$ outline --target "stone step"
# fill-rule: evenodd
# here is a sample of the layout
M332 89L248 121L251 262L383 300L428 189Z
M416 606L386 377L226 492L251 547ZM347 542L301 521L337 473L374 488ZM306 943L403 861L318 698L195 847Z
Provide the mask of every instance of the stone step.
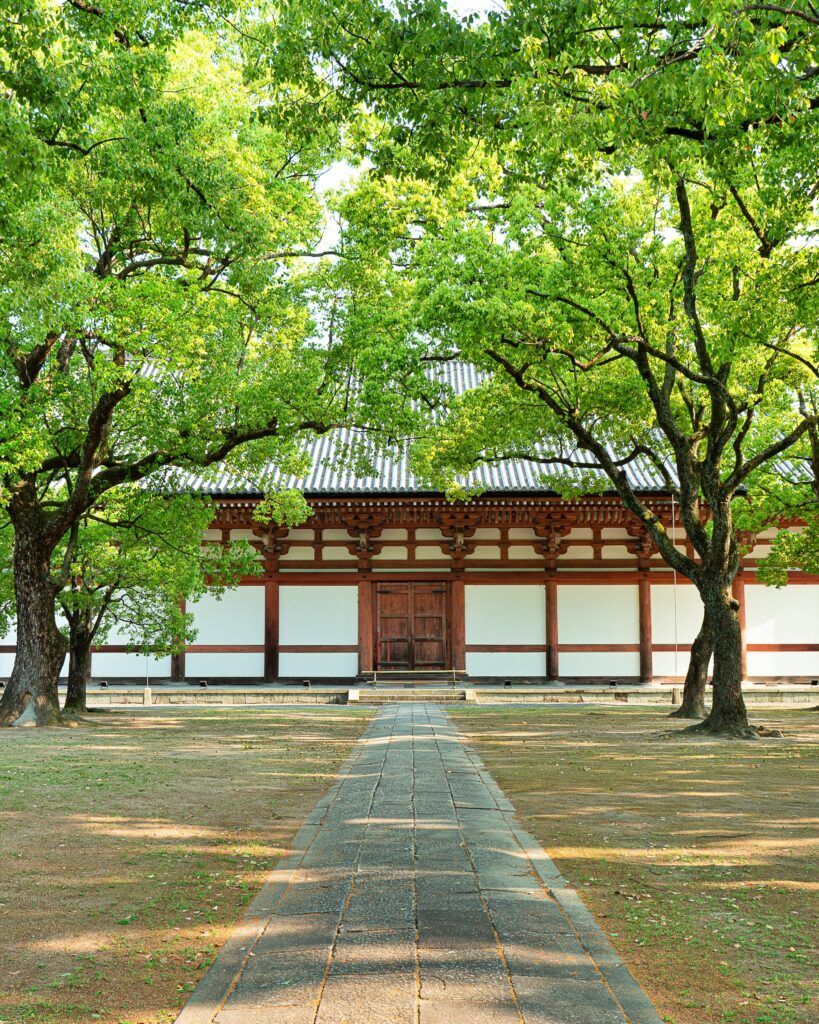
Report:
M461 688L448 689L416 688L391 689L364 686L358 690L358 703L367 704L387 704L399 702L414 702L451 703L462 702L466 700L466 691Z

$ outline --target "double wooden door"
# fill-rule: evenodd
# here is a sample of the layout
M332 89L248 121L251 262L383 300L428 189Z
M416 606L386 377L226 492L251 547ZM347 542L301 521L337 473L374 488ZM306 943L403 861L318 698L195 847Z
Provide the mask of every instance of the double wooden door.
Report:
M377 584L377 635L378 669L399 671L406 670L435 670L449 668L449 646L447 642L448 604L448 588L445 583L386 582Z

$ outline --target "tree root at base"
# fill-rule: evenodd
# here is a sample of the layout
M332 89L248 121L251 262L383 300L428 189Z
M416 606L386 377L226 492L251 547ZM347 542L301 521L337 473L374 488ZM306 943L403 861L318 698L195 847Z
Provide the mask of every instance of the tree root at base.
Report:
M740 739L780 738L784 735L781 730L768 728L764 726L736 725L727 725L717 726L705 721L687 727L680 732L684 734L697 735L703 734L713 736Z

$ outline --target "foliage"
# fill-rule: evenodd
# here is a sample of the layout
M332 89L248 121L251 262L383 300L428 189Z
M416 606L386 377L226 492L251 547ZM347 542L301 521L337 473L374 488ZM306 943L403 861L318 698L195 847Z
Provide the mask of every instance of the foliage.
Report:
M220 597L226 589L237 584L243 576L257 574L260 570L256 551L245 541L228 544L202 544L202 536L213 517L212 503L190 496L163 496L132 488L114 491L106 505L89 513L79 525L71 555L69 584L58 597L68 622L83 623L79 630L96 644L103 644L113 630L144 653L162 654L178 652L195 639L192 615L181 607L182 600L194 601L206 593ZM59 563L66 551L58 549L54 560Z

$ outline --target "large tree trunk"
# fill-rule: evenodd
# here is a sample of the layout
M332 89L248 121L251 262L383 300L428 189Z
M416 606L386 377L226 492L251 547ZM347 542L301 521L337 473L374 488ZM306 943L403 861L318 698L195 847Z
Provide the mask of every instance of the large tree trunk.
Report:
M67 644L55 623L56 591L50 577L51 550L40 537L35 515L9 510L15 530L14 559L14 574L17 626L17 649L11 677L0 701L0 725L12 725L31 704L27 716L33 714L37 725L49 725L61 722L58 694L58 676L65 656Z
M706 731L744 737L757 736L756 731L749 726L747 712L742 692L742 636L738 613L739 603L732 594L730 583L720 581L706 584L700 589L706 609L705 614L711 619L714 635L714 663L712 708L704 722L691 728L701 728Z
M714 634L707 610L704 609L702 622L700 630L692 645L689 663L686 675L681 706L671 713L671 717L703 720L706 716L705 697L709 665L714 647Z
M66 698L63 711L71 713L84 713L87 709L87 685L91 677L91 664L92 660L91 647L93 637L90 629L79 627L69 629L69 665Z

